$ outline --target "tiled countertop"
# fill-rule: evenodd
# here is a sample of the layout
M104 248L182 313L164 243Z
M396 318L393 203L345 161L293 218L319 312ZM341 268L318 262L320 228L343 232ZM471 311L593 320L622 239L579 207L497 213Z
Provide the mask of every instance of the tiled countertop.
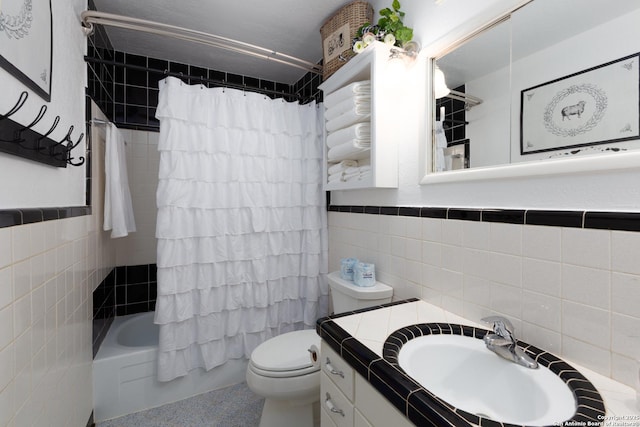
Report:
M318 320L318 330L323 339L327 340L332 347L349 348L342 356L359 372L366 378L369 371L378 362L374 360L367 368L361 364L362 357L350 358L350 352L367 353L374 359L382 359L384 342L391 333L406 326L423 323L445 323L466 325L487 329L487 325L480 325L420 300L414 299L391 304L375 309L360 311L350 314L346 313ZM598 390L604 401L606 409L606 417L609 421L605 425L640 425L640 411L636 406L636 397L634 389L574 363L570 360L564 359L586 377ZM406 404L405 415L412 406L410 398ZM392 391L387 397L395 395ZM400 406L396 401L396 407Z

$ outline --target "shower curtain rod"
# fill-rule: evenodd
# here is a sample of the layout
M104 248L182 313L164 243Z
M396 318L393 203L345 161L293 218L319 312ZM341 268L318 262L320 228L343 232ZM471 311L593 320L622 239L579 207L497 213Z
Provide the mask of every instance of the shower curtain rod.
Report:
M296 93L280 91L263 88L219 80L211 79L200 76L190 75L179 72L172 72L165 69L163 70L147 67L129 64L85 56L85 61L92 63L116 66L122 67L139 71L147 72L180 78L194 80L203 84L208 83L221 87L225 87L252 92L268 95L273 95L283 97L292 98L304 104L314 98L306 98Z
M216 35L166 24L97 11L88 10L81 13L82 23L86 36L93 33L93 24L98 24L139 31L207 45L242 54L277 62L317 74L322 74L322 67L318 65L308 61L255 45Z

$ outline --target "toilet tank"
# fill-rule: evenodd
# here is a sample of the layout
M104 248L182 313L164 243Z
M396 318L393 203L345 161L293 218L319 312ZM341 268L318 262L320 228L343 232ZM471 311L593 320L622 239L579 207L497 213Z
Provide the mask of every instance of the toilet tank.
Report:
M392 298L393 288L380 282L376 282L375 286L365 287L361 287L354 284L354 282L342 279L339 271L329 273L328 278L329 286L331 290L331 295L334 313L341 313L378 305L389 303Z

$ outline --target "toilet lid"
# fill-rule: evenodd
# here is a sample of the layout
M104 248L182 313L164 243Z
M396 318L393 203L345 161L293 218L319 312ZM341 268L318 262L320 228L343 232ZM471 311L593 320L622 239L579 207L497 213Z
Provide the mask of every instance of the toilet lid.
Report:
M257 347L251 354L251 363L256 367L265 371L288 371L304 369L313 366L308 349L313 345L319 348L320 344L320 339L315 330L300 330L279 335L264 342Z

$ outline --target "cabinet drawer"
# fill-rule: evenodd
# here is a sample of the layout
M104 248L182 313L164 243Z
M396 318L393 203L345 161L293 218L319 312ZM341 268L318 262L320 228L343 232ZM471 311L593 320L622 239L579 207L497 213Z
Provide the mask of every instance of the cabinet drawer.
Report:
M322 370L336 385L352 403L354 399L354 371L330 346L323 342L321 348L321 366Z
M368 421L360 412L358 409L355 409L354 414L354 427L374 427Z
M320 427L337 427L336 425L331 418L327 410L323 407L320 411Z
M324 373L321 376L321 389L320 404L322 408L337 427L353 427L354 408L353 405L338 388L330 378Z

